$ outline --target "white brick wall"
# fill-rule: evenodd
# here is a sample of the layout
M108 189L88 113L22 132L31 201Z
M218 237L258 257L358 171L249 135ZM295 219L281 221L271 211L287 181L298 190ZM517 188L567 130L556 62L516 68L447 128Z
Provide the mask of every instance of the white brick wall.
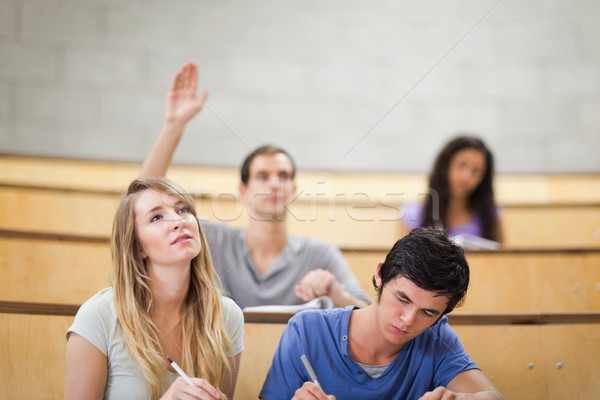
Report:
M37 86L30 86L23 84L16 87L16 99L14 103L14 116L19 119L46 119L59 122L62 121L86 121L91 124L98 119L95 101L95 93L88 91L52 86L48 88Z
M22 82L26 82L39 79L50 80L56 79L59 49L40 44L28 44L9 40L7 43L0 43L0 77L3 82L10 82L13 80L18 80Z
M0 2L0 35L4 37L10 37L14 35L16 31L17 8L15 3L9 2Z
M74 4L58 4L54 2L50 2L46 4L40 4L32 2L20 2L22 5L22 18L20 22L23 38L32 41L47 42L49 46L60 41L71 42L81 42L88 43L92 42L97 38L98 24L97 11L85 6L77 6Z
M251 147L269 142L287 147L301 168L363 170L428 171L435 153L457 131L477 132L494 148L499 172L600 172L600 2L593 0L470 1L460 0L366 2L353 0L262 0L258 1L120 0L101 2L89 0L3 0L0 4L0 153L84 158L141 162L161 128L165 95L175 71L187 60L200 64L199 86L212 90L206 109L192 122L175 156L175 163L238 165Z
M0 120L4 121L8 121L11 111L10 107L13 102L12 89L10 86L2 84L4 85L0 85Z

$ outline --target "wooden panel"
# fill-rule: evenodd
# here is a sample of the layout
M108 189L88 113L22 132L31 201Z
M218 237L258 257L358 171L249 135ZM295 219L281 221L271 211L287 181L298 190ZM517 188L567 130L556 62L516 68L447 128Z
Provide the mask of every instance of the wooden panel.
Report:
M64 383L64 371L66 343L65 333L72 322L74 317L12 314L0 314L0 353L3 357L0 366L0 399L22 399L35 400L58 399L63 398Z
M280 337L287 324L245 323L244 328L244 350L242 354L240 371L236 388L235 400L256 400L266 376L279 341Z
M0 187L0 201L2 205L0 209L0 227L4 229L25 230L42 232L65 233L87 235L103 235L108 236L110 233L114 214L119 201L119 195L112 195L59 191L53 190L40 190Z
M110 255L108 245L37 240L15 239L1 238L0 243L0 268L2 272L2 281L0 285L0 300L81 304L102 288L109 286L109 279Z
M548 400L577 399L600 399L600 324L571 324L567 327L556 325L548 325L543 327L543 333L546 379L548 386Z
M352 204L354 203L315 204L296 202L290 206L290 212L288 216L288 225L290 232L300 235L321 238L330 241L340 247L345 248L352 247L361 248L390 249L399 236L398 209L375 203Z
M550 247L563 246L593 246L598 247L600 243L600 207L594 206L572 207L503 207L502 221L504 229L505 245L512 248L524 248L539 245Z
M541 336L541 326L516 325L484 326L454 325L453 327L461 339L466 350L498 390L508 399L528 399L535 400L547 398L547 394Z
M542 311L546 312L600 310L600 254L594 252L588 253L584 252L506 252L468 253L467 257L471 270L471 281L466 301L458 310L464 312L499 312ZM360 252L345 250L344 256L364 289L373 294L371 278L378 264L385 259L386 252Z
M23 399L34 400L59 399L63 397L65 352L66 346L65 332L73 321L73 317L12 314L0 314L0 352L4 360L0 364L0 399ZM245 348L242 354L241 367L237 383L235 400L255 400L261 388L285 324L245 324L245 332L244 336ZM31 384L31 377L35 377L35 385Z
M571 311L600 310L600 252L509 252L467 253L471 268L471 283L465 304L459 310L464 312ZM11 238L0 238L0 262L5 278L0 286L0 299L18 301L36 301L80 304L100 289L108 285L111 261L108 244L102 244ZM378 265L385 257L385 252L374 252L346 250L344 255L362 287L374 300L376 296L372 283L372 277Z
M454 328L459 335L466 349L488 377L504 395L508 399L585 399L600 398L600 346L598 342L600 335L600 324L595 323L583 324L564 324L500 326L481 326L455 325Z
M587 280L582 284L583 290L588 290L590 294L590 308L593 310L600 310L600 254L586 254L584 257L584 261L586 268L588 276Z
M4 205L0 210L0 229L15 230L28 230L40 232L110 236L114 214L120 200L120 194L100 193L86 193L67 191L4 187L0 187L0 201ZM378 248L391 246L396 239L397 231L396 209L371 205L353 205L298 202L289 207L287 219L290 232L299 235L316 237L332 241L341 246L352 246L363 247L375 244ZM223 222L238 227L247 225L249 218L248 212L239 199L232 194L221 194L215 197L196 199L196 205L199 216L204 219Z
M469 254L468 258L471 269L471 282L465 303L459 310L467 312L488 311L570 311L591 309L589 291L582 288L587 279L587 274L582 255L578 254Z
M0 182L38 186L120 191L124 190L131 180L137 176L141 168L141 164L25 157L0 156ZM331 198L366 193L376 199L399 204L403 201L414 201L418 194L426 191L427 178L425 173L340 172L302 170L297 173L297 182L299 191L309 194L323 193L322 198ZM600 203L600 174L497 174L495 191L499 204ZM239 171L238 167L224 168L174 165L169 168L168 176L180 183L188 190L197 193L205 192L216 193L236 191L239 180Z
M600 347L597 340L600 335L600 323L582 323L529 325L453 325L466 349L494 384L507 398L530 399L600 398ZM0 399L62 399L64 372L64 359L66 346L65 333L74 317L0 313L0 353L4 357L0 367ZM245 323L244 348L235 399L242 400L255 399L259 392L285 324L261 324ZM562 362L562 368L555 368L558 362ZM35 384L31 385L31 377L35 377Z
M4 205L0 210L0 229L42 232L103 236L108 237L111 233L114 215L122 194L114 193L96 193L73 191L53 190L7 187L0 186L0 202ZM196 205L199 215L205 218L240 225L246 222L247 217L240 201L228 196L221 197L196 199Z
M0 186L0 201L4 205L0 211L0 229L25 229L38 231L90 235L109 235L115 210L121 197L116 193L96 193L72 191L31 189ZM331 202L300 199L289 206L287 219L290 232L299 235L316 237L328 240L343 248L389 249L399 237L398 211L395 206L357 196L346 200L342 198ZM534 246L559 247L571 246L576 247L600 246L600 206L575 206L531 207L504 207L503 222L505 230L506 246L510 248L525 248ZM224 222L236 226L245 226L250 218L244 206L234 193L218 193L213 197L199 198L196 202L199 215L207 219Z

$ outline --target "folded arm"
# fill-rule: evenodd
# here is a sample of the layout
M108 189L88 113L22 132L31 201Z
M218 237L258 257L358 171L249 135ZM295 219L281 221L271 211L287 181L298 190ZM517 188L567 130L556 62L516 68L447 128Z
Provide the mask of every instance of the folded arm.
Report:
M423 395L419 400L451 400L455 399L474 400L505 400L505 398L494 386L480 370L476 369L472 369L459 374L445 387L439 387L434 390Z

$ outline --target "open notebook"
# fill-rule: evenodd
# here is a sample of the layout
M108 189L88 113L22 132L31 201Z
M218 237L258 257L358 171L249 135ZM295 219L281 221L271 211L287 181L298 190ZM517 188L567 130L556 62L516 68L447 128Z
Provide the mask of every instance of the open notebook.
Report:
M286 314L299 312L299 311L307 309L324 309L333 308L334 304L333 300L327 296L321 296L303 304L297 305L269 305L246 307L242 310L245 312L253 312L276 313L282 313Z
M487 250L496 250L500 248L500 243L487 239L466 233L456 235L454 238L455 243L467 249L480 250L486 249Z

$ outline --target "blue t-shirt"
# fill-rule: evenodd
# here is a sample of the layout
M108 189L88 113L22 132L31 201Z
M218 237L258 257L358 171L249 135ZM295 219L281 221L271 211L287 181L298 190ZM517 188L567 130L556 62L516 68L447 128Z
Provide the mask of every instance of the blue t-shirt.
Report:
M406 400L419 398L426 392L440 386L445 386L460 372L478 368L465 351L457 335L448 324L445 316L419 336L408 342L404 346L382 375L375 379L371 378L358 363L353 360L348 349L348 331L350 317L353 307L349 306L343 309L317 310L302 311L291 318L281 338L266 379L259 397L269 400L284 399L288 400L293 397L295 391L310 379L300 358L302 354L306 354L325 393L329 395L335 395L338 400L349 399L373 400L390 399Z

